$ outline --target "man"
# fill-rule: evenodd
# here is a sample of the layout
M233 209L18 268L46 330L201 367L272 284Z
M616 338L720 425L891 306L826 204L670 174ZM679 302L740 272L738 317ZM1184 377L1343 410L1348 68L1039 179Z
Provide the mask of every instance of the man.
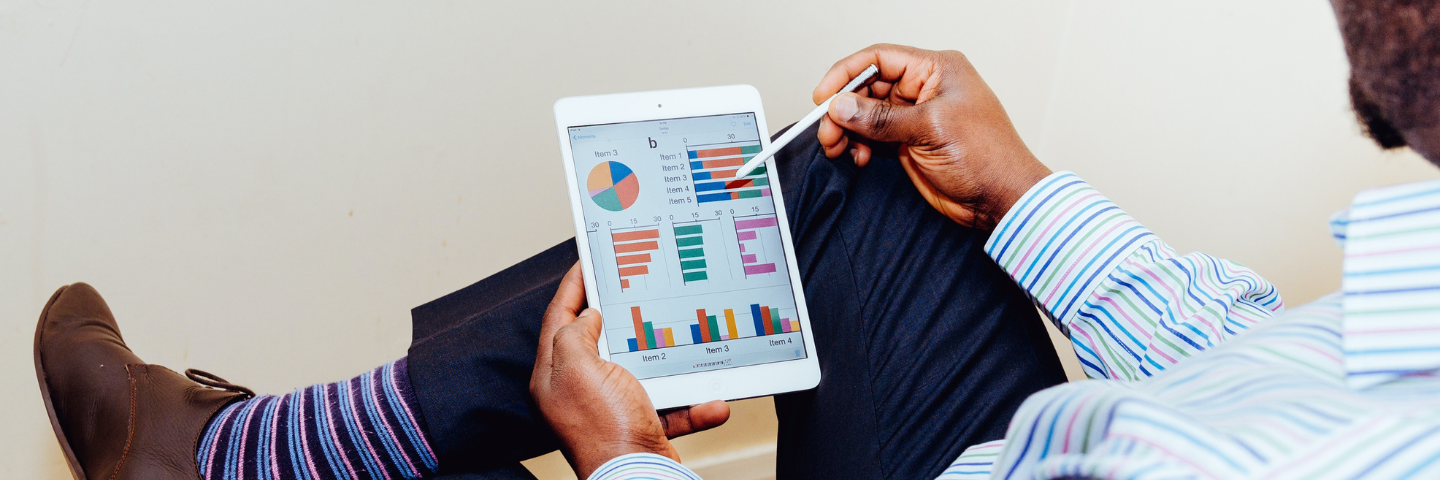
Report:
M444 474L462 478L528 478L518 461L552 451L561 446L532 403L529 387L540 337L541 317L577 256L574 244L568 241L472 286L414 310L414 341L407 357L347 381L311 386L286 395L254 397L250 391L203 372L187 371L188 379L165 368L144 363L125 346L116 321L94 289L80 283L60 289L46 306L36 333L36 367L57 436L77 478L201 478L418 478ZM1028 395L1064 381L1063 372L1031 302L983 252L985 232L952 222L929 207L890 152L876 152L869 168L827 160L811 130L776 157L776 172L783 187L824 379L816 389L775 398L779 422L778 473L779 478L934 478L968 446L1001 438L1007 421ZM671 436L715 426L728 417L726 405L716 402L652 418Z
M847 150L858 164L871 163L878 144L899 143L899 163L930 204L958 223L993 230L985 249L1070 335L1087 374L1096 380L1056 386L1030 397L1014 417L1004 439L970 447L938 478L1440 478L1440 180L1361 191L1348 211L1336 215L1331 226L1346 253L1343 291L1286 312L1275 288L1244 266L1198 253L1180 255L1074 174L1049 172L1014 136L1002 109L961 54L878 45L838 62L814 92L819 100L870 63L879 64L883 81L866 93L837 98L817 136L831 157ZM594 355L600 315L580 310L583 293L571 274L546 317L532 389L577 473L586 478L696 478L678 463L634 379ZM1440 1L1336 0L1335 7L1352 67L1351 92L1355 109L1368 133L1387 149L1406 145L1440 165Z

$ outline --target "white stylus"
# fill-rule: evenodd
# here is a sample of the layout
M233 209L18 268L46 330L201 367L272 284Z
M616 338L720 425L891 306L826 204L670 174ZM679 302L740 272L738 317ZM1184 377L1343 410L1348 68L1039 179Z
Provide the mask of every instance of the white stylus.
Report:
M878 67L872 64L846 85L838 92L830 97L800 120L782 135L738 169L733 176L737 178L747 176L800 134L822 118L827 112L832 101L841 94L857 90L871 78L878 73Z

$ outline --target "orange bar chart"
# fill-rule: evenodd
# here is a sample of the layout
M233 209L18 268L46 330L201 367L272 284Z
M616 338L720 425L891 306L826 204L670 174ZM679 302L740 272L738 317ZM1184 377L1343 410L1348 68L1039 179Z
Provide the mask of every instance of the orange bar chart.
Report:
M653 259L651 252L657 252L659 248L659 232L657 228L651 227L621 231L611 231L612 240L616 254L616 262L622 291L632 288L632 279L643 278L651 272L649 266Z

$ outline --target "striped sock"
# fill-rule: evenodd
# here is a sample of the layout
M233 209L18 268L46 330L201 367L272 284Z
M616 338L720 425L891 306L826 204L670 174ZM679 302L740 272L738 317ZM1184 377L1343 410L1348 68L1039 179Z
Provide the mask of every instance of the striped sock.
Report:
M392 480L420 478L437 472L437 460L420 425L415 399L410 389L405 357L343 382L316 385L279 396L267 395L231 404L213 416L197 444L196 460L204 480L354 479L365 478Z

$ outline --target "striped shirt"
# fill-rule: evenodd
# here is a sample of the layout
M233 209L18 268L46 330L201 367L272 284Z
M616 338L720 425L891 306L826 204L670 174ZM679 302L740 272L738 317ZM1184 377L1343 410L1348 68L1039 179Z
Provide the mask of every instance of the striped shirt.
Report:
M1088 379L1036 392L1019 407L1004 439L970 447L938 478L942 479L1083 478L1440 478L1440 238L1440 180L1363 191L1330 223L1345 252L1342 291L1287 311L1275 287L1241 264L1198 253L1181 255L1074 174L1061 171L1035 185L1000 222L985 248L1070 338ZM611 463L626 466L628 455Z

